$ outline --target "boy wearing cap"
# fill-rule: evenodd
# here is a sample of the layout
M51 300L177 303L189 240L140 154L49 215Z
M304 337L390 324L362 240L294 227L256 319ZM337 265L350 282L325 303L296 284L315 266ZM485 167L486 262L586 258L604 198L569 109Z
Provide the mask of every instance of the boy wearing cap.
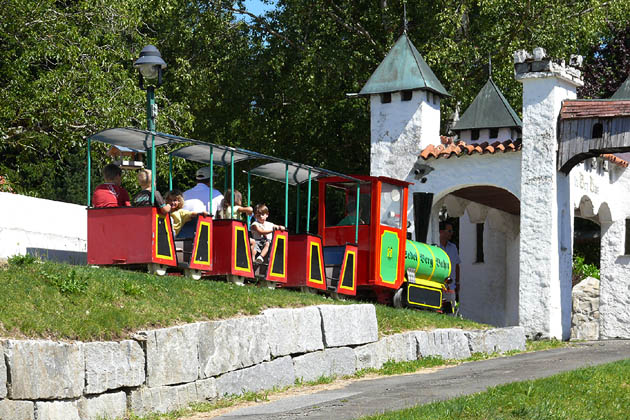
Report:
M183 193L184 203L183 210L191 211L196 213L207 212L214 215L223 199L223 195L218 190L214 189L212 191L212 207L210 210L209 201L210 167L202 167L197 170L196 175L197 185Z

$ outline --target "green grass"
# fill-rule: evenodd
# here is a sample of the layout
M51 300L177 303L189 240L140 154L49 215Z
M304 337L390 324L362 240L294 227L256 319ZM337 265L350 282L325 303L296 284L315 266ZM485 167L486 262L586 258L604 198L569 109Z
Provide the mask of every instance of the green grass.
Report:
M563 420L568 419L591 420L600 419L605 420L628 419L628 407L630 407L630 359L601 366L581 369L561 374L548 378L493 387L486 392L442 402L434 403L413 408L374 416L364 417L364 420L454 419L515 420L519 419L534 420Z
M240 287L224 281L203 280L197 281L181 276L155 276L144 273L114 268L97 268L36 261L29 257L12 257L8 264L0 268L0 336L81 340L86 341L128 338L134 331L205 320L223 319L237 316L258 314L264 309L274 307L295 307L324 304L350 304L358 302L351 300L340 302L322 296L285 290L270 290L260 287ZM407 330L439 328L486 328L487 326L469 321L425 311L402 310L376 304L380 334L385 335Z

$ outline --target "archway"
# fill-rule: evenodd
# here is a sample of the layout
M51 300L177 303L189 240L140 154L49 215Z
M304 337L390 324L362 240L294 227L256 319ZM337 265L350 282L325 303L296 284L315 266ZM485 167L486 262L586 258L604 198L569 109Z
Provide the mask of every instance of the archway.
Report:
M441 212L445 209L448 216L459 218L459 248L461 263L460 313L467 318L497 326L518 325L519 242L520 200L508 190L491 185L475 185L452 189L437 196L432 213L432 219L436 225L433 238L438 238L437 223Z

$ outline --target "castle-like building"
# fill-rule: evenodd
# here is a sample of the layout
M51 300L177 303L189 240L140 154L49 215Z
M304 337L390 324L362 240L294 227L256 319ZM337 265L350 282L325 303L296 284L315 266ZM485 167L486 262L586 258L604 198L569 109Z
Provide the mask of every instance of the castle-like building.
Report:
M403 33L359 93L370 98L371 115L371 175L393 177L411 182L408 215L411 222L409 230L414 239L434 244L439 241L438 222L443 213L459 219L459 250L462 261L461 312L467 318L499 326L523 325L532 337L570 338L571 332L572 286L572 264L574 217L590 219L601 226L601 270L599 318L593 321L596 338L630 338L630 211L630 173L623 155L605 152L628 150L624 145L626 134L630 135L630 100L630 82L626 82L610 100L577 100L576 89L583 84L580 71L570 64L579 64L580 57L574 56L569 65L548 58L541 47L532 52L519 51L514 54L515 77L523 86L523 120L519 118L491 77L453 127L454 137L440 136L440 102L448 93L407 36Z

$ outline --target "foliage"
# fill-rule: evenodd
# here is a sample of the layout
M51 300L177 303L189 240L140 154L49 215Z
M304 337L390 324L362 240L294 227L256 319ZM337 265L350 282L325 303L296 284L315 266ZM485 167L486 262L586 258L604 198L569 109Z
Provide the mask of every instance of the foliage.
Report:
M600 273L598 268L593 264L588 264L584 262L584 258L578 255L574 255L573 262L573 285L578 283L587 277L592 277L598 279L600 278Z
M630 69L630 24L619 22L608 22L605 35L590 47L584 63L584 86L579 91L580 96L587 98L602 99L611 97L628 76L628 69Z
M364 420L427 419L534 419L627 419L626 407L630 404L630 394L627 390L630 373L630 359L601 366L584 368L542 379L514 383L490 388L486 392L374 416L363 417Z
M0 13L0 173L9 178L15 192L77 203L85 203L86 136L112 126L145 127L145 99L132 64L144 44L156 44L168 64L164 85L155 91L160 109L156 127L159 131L240 147L347 173L368 173L369 164L370 109L367 99L347 98L345 93L358 92L403 31L402 1L331 0L279 0L275 9L262 16L249 16L240 0L61 1L7 0ZM448 0L407 2L408 35L452 96L443 100L443 128L456 107L465 110L487 79L486 64L492 57L493 77L515 109L520 110L520 85L514 80L511 55L517 49L544 46L552 57L566 57L573 53L589 54L591 46L606 41L619 22L628 21L630 0L572 0L515 2L506 0ZM253 192L255 202L264 201L280 215L285 204L276 184L263 182ZM175 160L175 185L182 190L192 185L195 165ZM92 182L100 182L98 170L107 161L105 145L94 145ZM158 189L166 189L166 157L159 153ZM122 182L132 193L137 189L133 175L127 175ZM244 190L244 178L240 174L236 184ZM216 185L222 185L224 177L220 170ZM291 221L296 211L291 205ZM292 189L290 203L296 197Z

